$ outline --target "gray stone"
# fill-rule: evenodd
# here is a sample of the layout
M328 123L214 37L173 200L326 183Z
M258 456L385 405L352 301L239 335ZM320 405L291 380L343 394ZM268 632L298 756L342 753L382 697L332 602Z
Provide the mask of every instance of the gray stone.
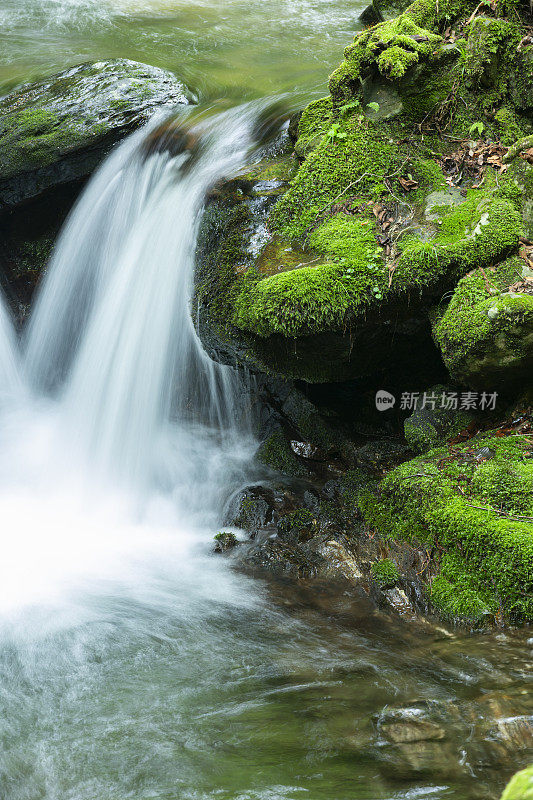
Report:
M438 220L441 216L438 209L444 206L451 207L460 205L466 199L461 194L461 189L456 186L447 189L433 192L426 198L426 205L425 216L428 221L433 221Z
M391 83L373 75L371 75L362 82L363 90L363 98L365 106L365 113L368 118L375 122L390 119L400 115L404 109L403 102L398 92ZM367 107L372 103L376 103L379 107L375 109Z
M158 68L126 60L116 60L78 66L37 83L25 85L0 100L0 207L12 207L41 195L48 190L88 177L115 143L136 128L147 122L156 110L188 103L187 88L170 73Z

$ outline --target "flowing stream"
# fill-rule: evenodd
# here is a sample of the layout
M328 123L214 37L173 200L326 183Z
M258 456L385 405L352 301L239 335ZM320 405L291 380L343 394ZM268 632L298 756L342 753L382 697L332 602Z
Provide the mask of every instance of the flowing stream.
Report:
M296 586L250 580L210 551L229 496L249 479L255 444L246 376L212 362L203 351L191 321L190 302L196 235L207 190L240 168L253 149L255 121L267 101L251 100L222 113L191 118L202 147L196 159L167 147L146 148L150 127L133 135L112 153L85 189L62 231L22 341L18 342L3 299L0 312L0 800L496 800L508 775L532 758L531 639L528 630L474 636L377 612L349 588L311 582ZM201 84L257 98L283 71L293 37L295 73L280 79L284 91L292 80L303 95L312 95L357 25L353 3L275 0L271 3L80 0L1 0L4 83L30 76L46 62L48 72L86 56L126 55L166 66L177 35L188 41L187 69L192 71L195 47ZM422 740L409 736L409 722L420 717L431 720L430 735ZM216 40L229 71L222 77L205 55ZM258 42L264 50L250 73L237 67L245 51L258 53ZM259 90L254 81L279 56L280 61ZM393 724L405 732L395 743L386 732ZM271 41L278 31L284 56ZM59 45L45 57L46 42Z

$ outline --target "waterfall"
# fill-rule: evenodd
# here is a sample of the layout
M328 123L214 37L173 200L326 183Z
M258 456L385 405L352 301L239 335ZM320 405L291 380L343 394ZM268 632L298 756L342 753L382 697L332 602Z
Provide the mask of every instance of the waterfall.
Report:
M12 323L6 303L2 295L0 293L0 401L16 397L20 394L21 387L21 383L19 371L19 356Z
M139 486L145 484L155 466L162 427L169 419L171 403L174 417L183 421L193 411L189 424L201 422L225 430L232 430L237 396L235 373L230 368L214 364L204 352L193 325L190 308L196 237L206 191L218 180L242 164L251 143L251 132L257 110L240 108L198 123L189 133L191 141L201 141L201 150L190 169L190 151L173 155L163 143L149 152L144 144L148 132L135 135L114 154L94 178L74 210L59 242L28 331L26 362L27 376L36 393L47 392L60 397L71 446L77 446L101 475Z
M183 550L213 537L229 494L243 484L254 447L253 437L243 421L243 379L234 369L212 362L202 348L190 314L196 240L206 193L218 181L236 171L249 156L260 106L250 104L215 116L186 110L176 121L158 122L135 134L117 148L91 180L73 210L58 241L24 338L21 373L27 389L14 414L0 416L0 518L18 532L7 541L0 562L0 612L47 601L103 582L125 584L134 592L150 583L144 572L150 563L184 563ZM15 353L10 327L0 315L0 366L10 387L16 384ZM185 137L192 147L179 146Z

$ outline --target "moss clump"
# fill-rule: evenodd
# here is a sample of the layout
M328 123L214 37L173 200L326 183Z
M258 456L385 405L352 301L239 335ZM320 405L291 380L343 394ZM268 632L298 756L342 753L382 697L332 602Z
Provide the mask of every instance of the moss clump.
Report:
M277 431L270 436L261 446L258 451L256 457L262 464L283 473L296 477L300 477L308 474L292 450L288 441L282 431Z
M441 41L441 37L422 26L431 27L434 22L436 10L434 3L417 0L395 19L378 24L358 34L353 45L347 47L344 54L346 59L330 78L330 91L334 101L339 102L352 96L354 89L362 74L370 69L371 65L375 63L380 73L389 79L398 79L404 76L407 70L422 59L430 57L437 44Z
M33 168L46 166L56 161L59 153L79 138L80 132L74 124L64 121L57 112L44 108L28 108L4 117L0 123L0 144L2 155L0 166L1 175L6 178L21 170L28 170Z
M518 380L528 375L533 364L533 294L509 292L509 286L520 281L523 273L523 263L518 259L513 259L483 273L477 270L460 281L449 306L434 326L434 335L442 351L445 362L453 377L476 386L498 385L503 381Z
M478 467L472 478L471 486L473 495L478 498L481 503L494 503L496 507L511 515L528 516L533 517L533 461L519 462L503 462L490 460Z
M215 552L225 552L230 549L232 549L238 544L238 540L234 533L224 531L218 533L214 536L215 546Z
M298 138L295 144L295 151L298 156L302 158L315 148L329 126L332 119L333 107L332 101L330 97L325 97L311 103L304 109L298 125Z
M390 559L382 559L381 561L373 563L371 567L371 574L374 581L382 588L391 588L396 585L401 576L395 563Z
M533 764L523 770L517 773L511 780L502 794L501 800L533 800Z
M385 273L380 253L376 249L373 226L370 220L363 222L341 214L328 221L309 237L313 248L336 261L270 276L254 283L250 282L236 302L234 320L237 326L263 337L279 332L285 336L296 336L341 327L347 313L376 295L382 296L385 286Z
M374 127L369 121L357 113L343 118L335 132L330 134L325 125L319 145L308 156L302 165L288 192L281 198L274 210L271 221L272 227L289 239L304 236L325 207L341 194L349 191L351 186L357 186L357 192L364 190L371 191L372 187L382 186L384 176L399 166L399 152L385 134Z
M494 200L475 194L456 209L444 208L437 235L427 243L409 235L402 243L402 252L395 267L394 280L389 287L388 274L380 249L376 247L374 222L369 218L357 219L339 213L309 234L309 242L314 250L322 255L326 263L267 277L258 281L251 273L235 304L234 325L263 338L278 333L289 338L342 328L350 317L355 319L373 305L378 313L404 294L422 298L452 285L456 279L478 265L488 265L517 247L521 230L521 216L511 203L504 199Z
M402 253L395 272L395 282L410 288L417 286L421 288L436 287L445 278L449 280L457 279L470 270L480 266L489 266L517 248L522 229L521 216L512 203L504 199L494 199L490 192L480 197L474 189L467 200L454 210L443 209L439 233L435 238L426 242L407 236L402 243Z
M382 535L422 543L432 553L440 575L431 592L441 611L448 616L482 616L488 611L500 611L511 619L529 620L533 619L533 519L524 514L512 514L508 509L515 506L523 510L528 508L525 497L533 472L526 441L519 437L481 437L453 450L453 457L447 449L434 450L395 469L382 481L377 494L368 493L361 501L365 517ZM484 447L491 456L490 467L481 465L477 454ZM494 477L505 472L506 482L502 487Z
M469 579L465 573L461 573L461 577L465 580L461 584L456 576L455 582L451 582L442 574L437 576L432 582L429 594L433 604L442 614L446 618L451 620L460 618L476 622L493 613L497 610L497 606L494 602L487 604L476 590L471 588Z
M282 517L278 523L278 534L281 538L301 542L306 541L318 532L318 522L311 511L307 509L298 509Z

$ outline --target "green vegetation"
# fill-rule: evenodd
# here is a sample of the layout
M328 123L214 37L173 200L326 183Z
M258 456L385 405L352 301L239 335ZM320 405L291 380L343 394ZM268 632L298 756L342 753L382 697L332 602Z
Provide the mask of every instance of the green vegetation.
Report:
M263 444L260 448L256 456L258 460L266 466L294 477L303 476L307 474L305 469L292 450L288 441L282 431L277 431L270 436Z
M476 385L485 385L518 380L531 374L533 337L533 294L510 292L509 287L520 282L524 272L524 262L514 257L485 272L476 270L461 280L446 311L435 324L434 333L450 372L457 379Z
M429 592L432 600L442 613L451 618L466 617L478 622L486 613L501 614L516 620L530 620L533 616L533 464L527 439L514 437L480 437L450 451L445 448L436 449L395 469L384 478L376 494L368 492L361 502L366 519L385 537L419 543L427 548L438 568L438 574L430 583Z
M533 765L530 765L516 774L511 780L502 794L501 800L533 800Z
M371 574L374 581L382 588L390 588L397 584L400 577L398 569L395 563L390 559L382 559L381 561L373 563L371 567Z

